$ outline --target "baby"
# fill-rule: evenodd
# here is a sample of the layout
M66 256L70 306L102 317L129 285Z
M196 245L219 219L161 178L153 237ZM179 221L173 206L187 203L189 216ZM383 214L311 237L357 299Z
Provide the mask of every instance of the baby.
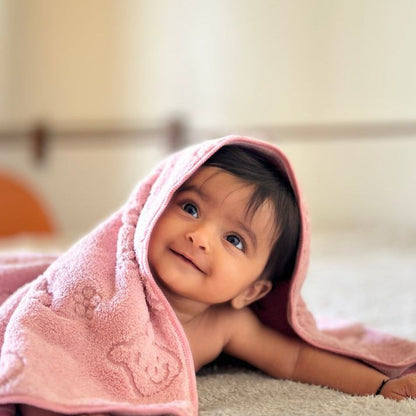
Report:
M215 152L174 194L169 204L156 223L149 242L148 260L153 275L180 321L188 338L196 370L213 361L223 352L245 361L274 377L326 386L352 394L361 395L379 394L397 400L416 396L416 373L390 379L380 372L358 361L318 349L296 338L292 338L264 326L248 306L266 295L277 281L288 281L292 275L296 259L300 230L300 215L294 192L287 177L260 153L238 145L228 145ZM57 414L21 404L20 411L24 416Z
M247 362L276 378L287 379L326 386L349 393L359 395L378 394L398 400L408 397L416 397L416 373L391 380L378 371L360 362L317 349L296 339L285 336L263 325L248 306L271 291L273 280L288 280L292 274L299 236L300 222L295 196L287 179L259 153L233 145L222 148L203 165L175 194L154 228L149 247L149 262L154 276L181 322L189 341L197 370L224 352Z

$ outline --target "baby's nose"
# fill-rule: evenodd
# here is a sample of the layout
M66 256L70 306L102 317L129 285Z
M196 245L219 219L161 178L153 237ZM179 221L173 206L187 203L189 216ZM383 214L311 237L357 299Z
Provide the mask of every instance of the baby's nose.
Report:
M205 251L209 250L210 242L210 234L206 227L201 227L199 228L191 231L187 233L187 238L191 243L195 245L199 248Z

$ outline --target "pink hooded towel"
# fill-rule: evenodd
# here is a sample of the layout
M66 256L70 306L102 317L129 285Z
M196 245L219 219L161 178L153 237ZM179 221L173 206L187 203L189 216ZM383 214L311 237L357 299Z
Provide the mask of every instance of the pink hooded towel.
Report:
M288 176L297 197L301 212L301 235L296 266L290 283L278 285L252 308L263 322L280 331L299 337L318 347L363 360L392 376L416 369L416 343L381 334L357 325L330 331L321 331L302 299L300 291L307 272L310 234L307 212L296 177L285 155L274 145L246 137L229 136L187 148L169 157L135 188L124 206L58 258L39 255L21 256L5 256L0 259L0 301L4 301L0 308L0 404L23 403L63 413L116 413L142 415L172 414L177 415L198 415L198 404L195 373L190 348L183 330L174 312L152 277L147 259L147 250L152 229L177 188L223 145L236 144L253 147L263 152Z

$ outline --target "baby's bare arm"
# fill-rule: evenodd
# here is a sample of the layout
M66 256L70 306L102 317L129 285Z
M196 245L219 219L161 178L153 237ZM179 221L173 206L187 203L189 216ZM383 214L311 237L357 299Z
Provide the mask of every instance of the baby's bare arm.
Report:
M318 349L299 340L288 337L264 326L250 310L236 311L234 329L225 347L226 352L246 361L274 377L285 379L326 386L352 394L363 395L374 394L386 376L378 371L356 360ZM416 376L403 382L399 379L393 380L384 387L381 393L386 397L398 399L405 397L416 397ZM389 391L394 388L394 392Z

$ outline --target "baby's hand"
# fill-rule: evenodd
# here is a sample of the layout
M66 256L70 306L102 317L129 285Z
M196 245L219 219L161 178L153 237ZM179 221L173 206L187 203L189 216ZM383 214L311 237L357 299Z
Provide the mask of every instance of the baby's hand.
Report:
M407 398L416 398L416 373L412 373L398 378L391 379L382 387L381 394L386 398L397 400L401 400Z

